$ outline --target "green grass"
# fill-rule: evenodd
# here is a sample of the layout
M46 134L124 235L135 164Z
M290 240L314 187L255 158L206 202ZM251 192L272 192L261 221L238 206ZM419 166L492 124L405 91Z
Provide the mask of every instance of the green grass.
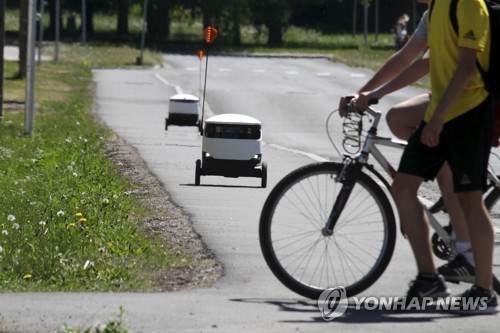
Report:
M141 223L150 212L141 206L138 198L130 194L140 186L121 175L114 164L105 155L106 143L111 134L92 119L91 68L99 66L123 67L129 65L130 49L126 48L64 46L60 63L45 63L37 69L36 95L38 108L35 119L35 130L30 136L23 135L23 112L7 109L0 125L0 291L10 291L147 290L155 290L156 275L164 273L174 266L185 264L189 259L170 252L167 245L141 231ZM25 81L12 79L5 80L5 101L18 100ZM18 63L6 62L6 75L14 76ZM154 55L146 61L154 63L158 59ZM113 54L113 60L104 56Z

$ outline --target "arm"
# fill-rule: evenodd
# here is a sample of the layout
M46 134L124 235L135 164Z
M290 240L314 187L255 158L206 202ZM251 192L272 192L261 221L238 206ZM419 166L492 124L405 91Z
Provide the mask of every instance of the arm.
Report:
M449 84L432 117L429 122L425 127L421 135L421 142L430 147L436 146L439 142L439 138L443 125L444 117L447 111L456 101L466 87L476 68L476 50L470 48L460 47L459 50L459 59L457 68Z
M414 62L397 76L386 84L374 90L360 93L356 101L356 105L359 109L364 110L369 106L369 102L374 99L378 100L386 95L391 93L415 82L429 72L429 64L428 51L424 56L424 57Z
M427 40L416 36L412 36L402 49L390 56L390 57L368 82L359 89L357 92L370 91L388 82L402 73L421 52L425 50L427 46Z
M370 91L388 82L396 77L408 67L411 63L427 46L427 40L416 36L412 36L402 49L393 54L382 66L369 81L362 86L357 92ZM344 110L348 103L357 94L350 94L341 97L339 104L339 111L341 118L344 114Z

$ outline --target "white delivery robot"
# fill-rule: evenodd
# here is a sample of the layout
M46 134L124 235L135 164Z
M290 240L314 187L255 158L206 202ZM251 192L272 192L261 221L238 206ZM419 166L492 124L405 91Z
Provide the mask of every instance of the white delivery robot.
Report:
M195 126L199 121L199 98L195 96L188 94L178 94L170 97L169 108L168 113L165 119L165 130L167 130L169 125L191 126Z
M251 117L239 114L220 114L212 117L206 120L202 141L202 159L197 159L196 164L195 184L200 186L200 176L212 175L237 178L240 177L254 177L261 178L261 185L264 189L267 185L267 167L266 163L262 161L262 146L261 148L262 137L261 122Z

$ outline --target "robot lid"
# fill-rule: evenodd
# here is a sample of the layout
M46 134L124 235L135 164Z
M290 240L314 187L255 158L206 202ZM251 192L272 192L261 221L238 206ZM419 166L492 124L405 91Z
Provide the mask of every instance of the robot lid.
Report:
M214 116L206 120L207 125L208 124L224 124L245 125L261 125L261 122L258 120L249 116L238 114L234 114L228 113L230 114L223 114Z
M170 97L170 101L172 102L187 103L195 103L199 102L199 98L195 96L188 94L177 94L175 95Z

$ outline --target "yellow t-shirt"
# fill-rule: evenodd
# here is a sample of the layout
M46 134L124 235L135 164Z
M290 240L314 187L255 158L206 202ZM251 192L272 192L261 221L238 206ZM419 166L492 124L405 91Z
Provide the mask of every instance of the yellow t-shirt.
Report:
M464 47L478 50L477 58L482 68L487 72L489 62L490 30L488 10L483 0L458 0L456 17L458 22L458 34L454 31L450 18L450 6L451 0L430 0L429 9L433 5L428 26L428 44L430 51L430 64L432 97L424 118L426 122L430 120L437 106L445 92L458 66L458 47ZM482 102L488 94L484 87L484 83L478 70L476 70L467 86L456 102L446 112L444 121L447 122L471 110Z

